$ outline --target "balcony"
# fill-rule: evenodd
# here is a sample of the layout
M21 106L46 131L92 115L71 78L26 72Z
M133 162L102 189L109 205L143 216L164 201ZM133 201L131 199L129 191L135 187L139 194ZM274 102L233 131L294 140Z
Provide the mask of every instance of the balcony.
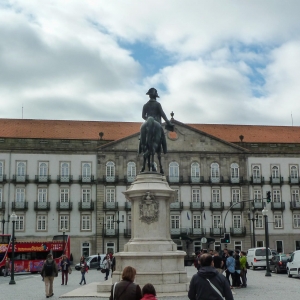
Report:
M210 210L215 211L223 211L224 209L224 202L210 202Z
M184 237L182 238L189 236L191 234L192 230L191 228L172 228L170 229L171 237L172 238L177 238Z
M223 183L224 181L223 176L215 177L211 177L210 175L209 179L209 183L212 184L216 184Z
M300 210L300 202L298 201L291 201L290 204L290 209L293 210Z
M38 183L50 183L51 181L51 175L35 175L35 182Z
M118 230L116 229L104 229L104 236L107 237L116 237L118 234Z
M116 176L109 176L103 175L101 182L106 183L118 183L119 181L119 176L115 175Z
M13 177L12 181L15 183L28 183L29 179L29 175L13 175Z
M250 184L254 185L258 184L256 185L263 185L264 183L264 177L255 177L251 176Z
M170 203L170 210L174 211L175 210L182 210L183 208L183 202L173 202L175 203Z
M254 210L258 209L256 210L260 210L264 209L265 205L265 202L254 202L253 201L252 206Z
M192 228L191 235L196 236L205 236L206 234L206 229L204 228Z
M168 182L171 183L183 183L183 176L166 176Z
M103 210L109 211L107 210L113 211L117 211L118 209L118 202L104 202L103 205Z
M94 203L93 201L85 202L81 202L83 201L79 202L78 203L78 210L81 211L93 211L94 209Z
M22 202L12 202L12 210L15 211L27 211L28 209L28 202L26 201Z
M229 208L233 211L242 211L244 208L244 202L230 202L230 207L232 208ZM233 205L235 206L232 206Z
M3 182L1 183L6 182L6 175L2 175L4 174L0 175L0 182Z
M72 202L57 202L57 203L56 207L57 211L71 211L72 209Z
M243 184L244 182L243 177L230 177L229 180L230 183L233 184Z
M230 228L230 234L233 236L246 236L246 227L242 227L238 228Z
M270 181L271 185L282 185L283 183L283 177L270 177Z
M288 177L289 179L289 184L291 185L295 185L293 184L298 185L299 185L299 177Z
M34 201L34 210L37 211L49 211L50 209L50 202L40 202L36 201L35 203Z
M124 182L128 184L131 184L133 181L134 183L134 181L136 178L136 176L124 176Z
M6 202L2 202L1 200L0 205L0 211L3 211L1 212L5 211L5 208Z
M220 227L222 228L210 228L210 236L217 236L221 237L222 235L222 238L225 232L224 228Z
M130 238L131 236L131 229L124 229L124 237Z
M57 178L57 182L60 183L72 183L73 181L73 176L71 175L58 175Z
M190 184L194 184L203 183L204 181L204 177L202 176L189 176L188 179L189 177L189 182Z
M131 211L131 202L125 202L125 211Z
M274 211L281 211L285 210L285 202L271 202L271 210Z
M190 202L190 209L193 211L202 211L204 208L204 202Z
M95 183L94 175L84 176L80 175L79 177L79 181L81 184L88 183Z

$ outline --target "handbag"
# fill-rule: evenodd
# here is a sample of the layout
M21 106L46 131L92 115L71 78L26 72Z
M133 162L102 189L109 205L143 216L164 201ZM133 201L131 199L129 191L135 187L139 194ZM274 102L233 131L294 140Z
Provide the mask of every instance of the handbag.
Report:
M101 273L106 273L106 269L101 269Z
M72 273L72 269L70 265L68 268L68 273L71 274Z

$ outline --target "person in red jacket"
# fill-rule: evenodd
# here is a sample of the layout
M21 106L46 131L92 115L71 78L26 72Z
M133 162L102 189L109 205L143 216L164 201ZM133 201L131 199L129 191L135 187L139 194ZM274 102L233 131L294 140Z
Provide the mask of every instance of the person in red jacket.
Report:
M142 289L142 293L143 297L141 300L157 300L156 296L156 292L154 287L151 283L147 283Z

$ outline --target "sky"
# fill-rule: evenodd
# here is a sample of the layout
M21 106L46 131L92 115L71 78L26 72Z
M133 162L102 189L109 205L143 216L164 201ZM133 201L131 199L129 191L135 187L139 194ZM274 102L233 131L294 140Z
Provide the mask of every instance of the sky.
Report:
M143 105L148 101L147 91L153 86L158 90L159 100L168 118L173 110L175 119L184 123L234 124L300 126L300 24L299 20L300 0L294 0L117 0L0 0L0 118L143 122L141 115Z

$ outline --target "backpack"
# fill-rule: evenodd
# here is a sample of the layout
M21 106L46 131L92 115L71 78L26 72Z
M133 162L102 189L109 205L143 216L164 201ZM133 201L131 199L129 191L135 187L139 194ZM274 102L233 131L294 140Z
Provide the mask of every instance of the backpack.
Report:
M52 276L53 274L54 269L53 266L54 261L48 262L50 261L46 260L44 268L45 276Z

